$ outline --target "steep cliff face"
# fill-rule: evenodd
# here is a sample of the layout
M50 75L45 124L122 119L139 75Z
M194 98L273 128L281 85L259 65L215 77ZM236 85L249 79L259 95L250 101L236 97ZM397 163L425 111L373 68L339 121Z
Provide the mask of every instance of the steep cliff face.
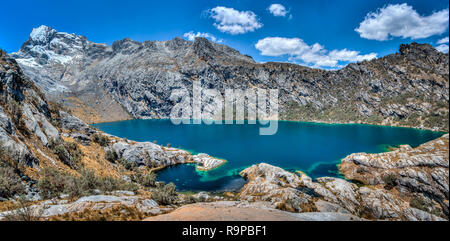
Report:
M26 73L51 96L65 96L66 104L82 116L92 115L98 117L88 121L96 121L135 118L168 118L174 103L169 98L173 89L186 88L191 91L193 81L201 81L203 88L216 88L223 94L226 88L235 89L259 88L279 89L279 95L281 118L293 120L336 122L357 122L430 128L448 130L449 73L449 55L439 52L429 45L414 43L400 46L400 52L370 61L351 64L340 70L330 71L309 68L297 65L284 63L257 63L251 58L227 46L214 43L199 37L193 42L177 38L166 41L146 41L142 43L127 39L114 42L111 46L89 42L86 38L65 33L60 33L50 28L43 26L34 31L18 52L13 54ZM37 38L35 32L40 32Z
M16 161L28 166L32 166L37 167L38 161L35 155L29 148L32 143L42 147L48 144L49 138L59 138L59 133L53 124L58 117L40 92L29 79L25 77L14 59L10 57L4 52L0 50L0 83L1 87L0 114L0 139L4 154Z

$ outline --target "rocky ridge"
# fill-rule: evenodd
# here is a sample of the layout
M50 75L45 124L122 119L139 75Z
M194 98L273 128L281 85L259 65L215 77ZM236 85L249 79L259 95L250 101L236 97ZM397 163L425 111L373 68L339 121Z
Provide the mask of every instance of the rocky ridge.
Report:
M348 214L354 215L363 219L376 220L405 220L414 221L418 220L427 221L446 220L442 217L449 218L442 212L433 214L416 208L411 206L406 199L398 195L395 191L373 186L359 186L343 179L327 177L323 177L313 181L303 173L292 173L265 163L262 163L245 169L241 174L249 180L249 183L244 186L239 194L240 200L255 201L262 201L272 203L270 207L293 212L307 212L326 213L330 212Z
M200 81L203 88L215 88L223 94L225 89L243 89L252 88L279 89L280 118L294 120L350 123L355 122L389 125L395 125L444 130L448 130L449 76L449 55L439 52L429 45L414 43L400 46L399 52L378 59L350 64L340 70L330 71L315 69L287 63L257 63L247 56L227 46L211 42L203 38L196 38L193 42L178 38L166 41L146 41L142 43L128 39L115 41L111 46L90 42L85 37L58 32L44 25L34 30L18 52L12 54L27 74L51 96L65 97L64 104L77 111L79 115L92 122L133 118L168 118L174 103L170 98L171 92L176 89L185 89L191 93L193 81ZM111 117L111 108L115 109ZM37 38L35 32L40 33ZM205 102L207 97L203 95Z

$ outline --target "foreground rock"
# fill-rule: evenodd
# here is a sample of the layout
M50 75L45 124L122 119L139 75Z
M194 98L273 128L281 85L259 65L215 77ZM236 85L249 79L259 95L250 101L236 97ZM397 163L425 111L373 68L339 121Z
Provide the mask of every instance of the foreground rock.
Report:
M270 201L274 208L291 211L300 212L307 210L310 211L314 211L312 200L312 196L303 192L298 189L302 182L301 178L295 174L284 170L278 167L272 166L268 164L262 163L260 164L251 166L240 173L244 178L250 180L241 190L239 197L244 200L251 201Z
M254 203L227 201L218 201L220 202L201 203L186 205L170 213L162 215L147 218L143 221L320 221L339 221L362 220L354 215L339 213L295 213L283 211L271 208L267 203L261 202Z
M449 136L450 135L446 134L440 138L423 144L416 148L412 148L409 146L403 146L393 151L384 153L376 154L356 153L344 158L340 166L340 171L349 179L358 181L367 185L381 185L388 188L393 188L410 199L419 200L420 208L431 212L445 214L448 218L449 212Z
M241 199L252 201L265 201L271 203L271 207L289 211L302 212L330 212L346 214L351 214L365 219L378 220L444 220L443 218L427 212L411 207L408 201L400 197L393 192L385 189L374 186L368 186L360 187L343 179L327 177L320 178L315 181L301 173L291 173L279 168L268 164L262 163L248 168L240 173L250 181L243 187L239 195Z
M65 200L60 200L55 203L51 201L46 201L38 205L33 205L29 207L29 213L34 216L46 219L57 216L68 215L76 213L81 213L87 211L104 211L118 207L125 207L134 209L137 211L147 215L155 215L163 213L163 212L155 201L141 197L132 195L131 196L125 195L97 195L82 197L75 201L70 203ZM8 215L14 214L18 210L10 210L12 211L0 212L0 220Z

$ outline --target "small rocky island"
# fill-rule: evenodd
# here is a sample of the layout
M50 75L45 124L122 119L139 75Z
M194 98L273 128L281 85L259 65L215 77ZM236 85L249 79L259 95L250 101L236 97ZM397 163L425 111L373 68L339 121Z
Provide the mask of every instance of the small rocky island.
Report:
M193 158L193 162L197 164L197 170L206 171L214 169L226 163L226 160L214 158L204 153L199 153L201 154L194 155Z

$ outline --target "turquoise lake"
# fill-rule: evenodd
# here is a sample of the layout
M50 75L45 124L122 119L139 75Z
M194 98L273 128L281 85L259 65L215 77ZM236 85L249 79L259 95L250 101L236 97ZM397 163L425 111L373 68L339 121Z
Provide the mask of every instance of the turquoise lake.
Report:
M279 121L277 134L270 136L259 136L259 124L227 125L185 124L175 125L169 120L129 120L124 121L94 124L93 126L107 133L137 141L152 141L156 140L158 144L165 145L169 142L172 147L177 147L194 153L205 153L218 158L226 159L227 163L216 169L206 172L196 171L194 164L183 164L165 168L158 172L157 180L175 183L179 191L224 191L240 189L245 182L238 172L254 164L264 162L292 171L299 170L303 171L313 178L328 176L339 177L337 166L341 159L352 153L358 152L377 153L386 151L389 146L397 146L403 144L408 144L414 147L433 139L440 137L444 133L408 128L392 127L352 124L322 124L302 122Z

